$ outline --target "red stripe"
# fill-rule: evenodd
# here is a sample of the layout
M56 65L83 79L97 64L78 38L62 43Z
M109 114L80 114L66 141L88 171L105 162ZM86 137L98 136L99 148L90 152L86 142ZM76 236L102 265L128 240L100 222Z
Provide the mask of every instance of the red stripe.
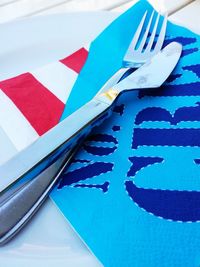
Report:
M62 102L46 88L40 83L29 73L25 73L16 77L0 82L0 87L2 90L14 103L27 119L31 125L32 125L39 135L43 134L58 123L64 109L64 103Z
M81 70L85 63L88 56L88 51L84 48L82 48L77 51L69 56L59 61L71 69L78 73L80 73Z

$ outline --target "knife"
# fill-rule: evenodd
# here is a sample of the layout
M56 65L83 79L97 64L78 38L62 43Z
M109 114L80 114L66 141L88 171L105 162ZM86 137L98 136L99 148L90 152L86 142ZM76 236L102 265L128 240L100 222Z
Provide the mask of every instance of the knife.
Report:
M92 100L79 109L41 137L36 141L0 167L1 190L0 195L0 244L4 244L12 238L28 221L38 209L48 195L50 191L57 182L62 171L67 165L75 152L94 126L101 124L107 117L111 115L114 104L119 95L129 90L155 88L160 87L170 74L176 65L181 55L182 47L179 43L172 42L152 58L145 64L127 77L111 88L103 87ZM10 180L10 185L6 186Z

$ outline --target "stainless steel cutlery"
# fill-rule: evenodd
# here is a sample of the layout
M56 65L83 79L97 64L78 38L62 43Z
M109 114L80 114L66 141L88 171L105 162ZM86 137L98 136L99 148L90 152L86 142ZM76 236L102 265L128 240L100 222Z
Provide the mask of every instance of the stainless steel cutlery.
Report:
M165 47L163 50L160 50L164 40L166 25L166 17L165 17L159 34L153 49L151 49L155 39L159 19L158 15L150 37L148 38L154 14L152 13L149 21L143 35L141 33L147 14L145 13L124 58L124 66L129 68L137 66L142 66L127 77L117 83L119 79L125 72L127 68L122 68L115 76L111 78L101 90L96 95L93 99L56 126L24 150L0 167L0 178L14 181L0 193L0 244L3 244L9 240L19 231L38 209L53 187L58 180L61 172L65 168L74 152L89 133L94 126L103 122L104 118L112 113L112 108L119 95L129 90L155 88L160 87L170 74L176 65L181 54L182 48L180 44L174 42ZM132 50L135 59L134 63L131 53ZM140 38L141 42L137 45Z

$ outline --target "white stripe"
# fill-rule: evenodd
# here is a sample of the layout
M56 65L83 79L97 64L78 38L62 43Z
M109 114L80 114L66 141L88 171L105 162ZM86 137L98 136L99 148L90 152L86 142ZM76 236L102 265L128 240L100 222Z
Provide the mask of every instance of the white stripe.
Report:
M0 152L0 165L2 164L11 158L18 152L13 144L5 133L1 127L0 128L0 149L1 147Z
M88 43L83 46L89 53L89 51L91 44L92 43Z
M65 104L67 100L78 75L78 74L60 62L58 61L59 62L52 63L45 66L36 70L31 72L32 75L44 86L56 96Z
M2 90L0 90L0 125L3 130L8 137L14 145L18 151L21 150L29 145L38 138L38 134L19 110L9 98L4 94Z

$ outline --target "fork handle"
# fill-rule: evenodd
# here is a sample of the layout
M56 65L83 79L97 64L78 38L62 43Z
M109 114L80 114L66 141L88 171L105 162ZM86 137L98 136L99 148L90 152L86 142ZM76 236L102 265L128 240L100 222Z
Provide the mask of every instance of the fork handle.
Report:
M13 183L7 188L0 193L0 245L5 243L8 241L26 224L42 203L59 178L60 174L69 161L69 156L72 155L73 148L75 147L85 138L92 128L102 122L105 117L105 112L109 110L109 105L96 99L94 99L68 117L59 126L59 130L54 129L53 133L47 133L47 137L43 136L43 142L37 140L32 146L21 152L16 157L0 168L0 176L3 181L5 177L3 174L12 175L16 170L20 171L20 176L14 176L14 181L17 177L17 182ZM52 144L55 140L55 137L59 139L58 145L52 150ZM48 144L47 149L43 155L47 155L41 158L42 151L46 142ZM24 163L28 163L28 168L24 168ZM58 135L59 134L64 136L64 140Z
M66 151L70 149L74 146L78 144L77 138L81 138L88 131L96 125L96 121L100 123L102 118L105 116L105 111L109 109L109 105L96 99L93 99L85 105L73 113L49 131L42 136L29 146L23 150L18 153L18 154L2 165L0 167L0 174L1 180L0 189L0 193L11 184L29 172L30 170L39 165L38 172L33 174L37 174L47 167L52 162L53 156L59 155L62 151ZM32 174L30 178L33 178Z
M57 161L47 168L33 179L22 185L18 185L17 187L13 188L12 187L3 194L1 195L0 200L1 204L0 213L0 246L7 242L19 232L32 217L36 212L42 204L55 184L57 183L61 173L63 170L69 163L74 152L72 150L66 154L60 157Z

